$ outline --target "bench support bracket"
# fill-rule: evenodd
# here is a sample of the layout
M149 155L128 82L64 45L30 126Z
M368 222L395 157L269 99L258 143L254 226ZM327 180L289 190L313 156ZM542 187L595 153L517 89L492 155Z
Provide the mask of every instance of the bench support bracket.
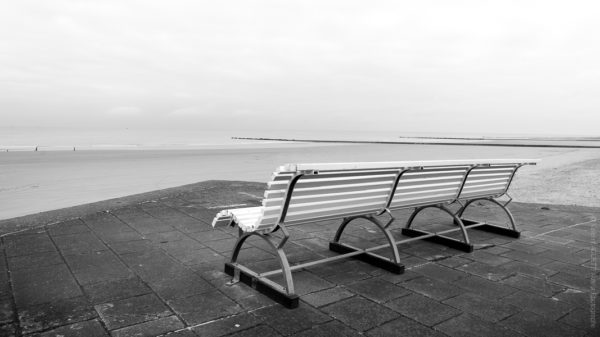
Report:
M510 201L504 204L501 203L495 199L491 198L478 198L476 199L472 199L466 202L459 210L456 214L461 220L464 224L471 225L478 222L473 220L463 218L463 215L467 207L476 201L488 201L496 205L502 209L505 213L510 223L510 227L509 228L496 225L492 224L485 223L480 226L472 227L475 229L515 238L519 238L521 233L517 230L514 218L512 214L506 206Z
M470 242L464 224L460 218L450 210L447 206L438 204L439 205L430 205L418 207L416 208L409 218L406 225L402 230L402 234L411 237L428 236L422 240L424 240L444 245L456 249L467 252L473 252L473 246ZM454 224L460 227L460 230L464 241L460 241L446 236L438 235L432 235L432 233L420 230L412 229L411 226L414 220L418 214L428 208L437 208L452 216Z
M364 219L373 223L382 231L386 238L392 254L392 258L387 258L380 255L369 252L365 252L361 254L355 255L352 257L354 258L397 274L400 274L404 272L404 265L401 264L396 242L393 236L387 228L387 225L382 224L378 219L371 215L361 215L352 217L344 218L337 231L333 240L329 245L329 250L342 254L354 252L363 250L339 242L340 239L343 232L349 223L357 219Z
M289 308L296 308L299 303L299 297L295 294L292 274L286 254L283 250L281 242L277 243L271 235L253 232L249 233L241 233L234 247L230 262L225 264L225 273L233 277L233 281L240 281L252 287L276 301ZM262 276L246 267L240 265L237 261L239 253L244 242L252 235L256 235L266 241L277 254L282 272L285 286L280 285L264 276Z

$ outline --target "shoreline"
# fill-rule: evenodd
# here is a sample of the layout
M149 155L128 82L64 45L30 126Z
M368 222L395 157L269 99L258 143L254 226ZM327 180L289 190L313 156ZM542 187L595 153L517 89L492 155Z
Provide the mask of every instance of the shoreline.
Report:
M463 146L480 146L503 147L522 147L545 148L561 148L584 149L600 149L600 145L576 145L554 144L522 144L500 143L485 143L463 142L439 142L411 141L375 141L365 140L361 141L355 140L330 140L308 139L297 139L253 137L232 137L232 139L239 140L271 141L286 142L328 143L353 144L382 144L405 145L440 145ZM419 137L404 137L402 138L423 139L430 139L434 140L445 139L463 139L461 138L441 138ZM486 138L480 140L505 141L510 139L490 139ZM570 140L568 141L589 141L591 140ZM527 139L533 141L541 141L543 140L531 139ZM473 139L478 140L475 138L468 138L467 140Z

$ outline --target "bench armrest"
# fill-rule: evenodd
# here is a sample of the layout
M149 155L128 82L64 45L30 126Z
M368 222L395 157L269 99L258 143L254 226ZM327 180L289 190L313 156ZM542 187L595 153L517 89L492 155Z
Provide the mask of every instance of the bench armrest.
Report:
M218 213L215 217L212 222L212 227L214 228L222 226L231 226L233 222L233 217L231 213L227 210L223 210Z

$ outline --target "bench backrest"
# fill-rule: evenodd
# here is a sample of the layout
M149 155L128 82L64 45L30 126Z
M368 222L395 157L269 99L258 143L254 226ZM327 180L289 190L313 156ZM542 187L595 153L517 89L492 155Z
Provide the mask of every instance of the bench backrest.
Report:
M449 202L455 200L460 191L463 181L471 166L451 166L449 167L426 167L419 169L406 171L400 178L393 197L388 209L395 209L411 207L422 205Z
M480 197L502 195L507 191L509 186L516 171L520 166L520 164L515 164L511 165L501 165L479 166L472 169L468 175L463 189L458 199L471 199Z
M365 214L376 212L384 207L391 192L397 171L387 170L347 171L334 171L302 176L294 186L285 218L285 223L294 223L309 219L313 220L339 217L340 215ZM263 220L266 224L276 222L281 214L285 196L292 174L279 174L283 177L273 177L277 179L270 183L263 203L264 209ZM281 181L276 178L283 178Z
M275 172L265 192L262 213L256 230L273 228L280 220L287 196L289 201L284 217L285 223L290 224L330 219L346 216L377 213L386 208L397 209L437 203L449 203L459 199L469 199L478 197L502 195L507 190L514 173L519 166L533 161L521 161L510 163L487 164L486 161L474 161L469 164L454 161L450 163L445 162L420 162L421 167L414 162L395 167L389 163L377 167L376 163L365 163L362 167L356 163L351 163L345 171L340 164L308 164L304 167L286 165ZM288 187L296 176L293 188L288 193ZM298 178L296 174L307 172ZM308 170L309 166L317 169Z

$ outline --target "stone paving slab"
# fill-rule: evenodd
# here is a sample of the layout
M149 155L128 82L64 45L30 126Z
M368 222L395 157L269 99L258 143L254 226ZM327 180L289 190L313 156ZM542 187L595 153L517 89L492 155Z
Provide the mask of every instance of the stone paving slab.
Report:
M345 260L308 268L294 273L294 280L300 299L300 307L290 311L244 284L231 284L223 269L237 235L236 228L211 228L210 223L214 214L227 205L258 205L265 185L256 183L210 181L197 184L0 222L3 232L0 244L0 336L209 336L600 336L599 258L600 254L600 208L512 203L511 207L523 237L514 239L473 231L474 253L465 253L426 242L417 242L399 246L400 256L406 267L405 274L396 275L355 260ZM339 222L327 221L290 227L291 239L285 249L292 263L335 255L327 248ZM274 254L262 240L249 240L241 253L241 261L263 272L279 266ZM345 242L362 248L386 242L368 223L357 222L342 236ZM428 211L419 216L415 226L445 228L452 223L438 213ZM501 223L506 221L487 204L477 204L470 210L469 217L491 219ZM394 213L398 221L393 231L399 238L402 222L411 212L407 210Z

